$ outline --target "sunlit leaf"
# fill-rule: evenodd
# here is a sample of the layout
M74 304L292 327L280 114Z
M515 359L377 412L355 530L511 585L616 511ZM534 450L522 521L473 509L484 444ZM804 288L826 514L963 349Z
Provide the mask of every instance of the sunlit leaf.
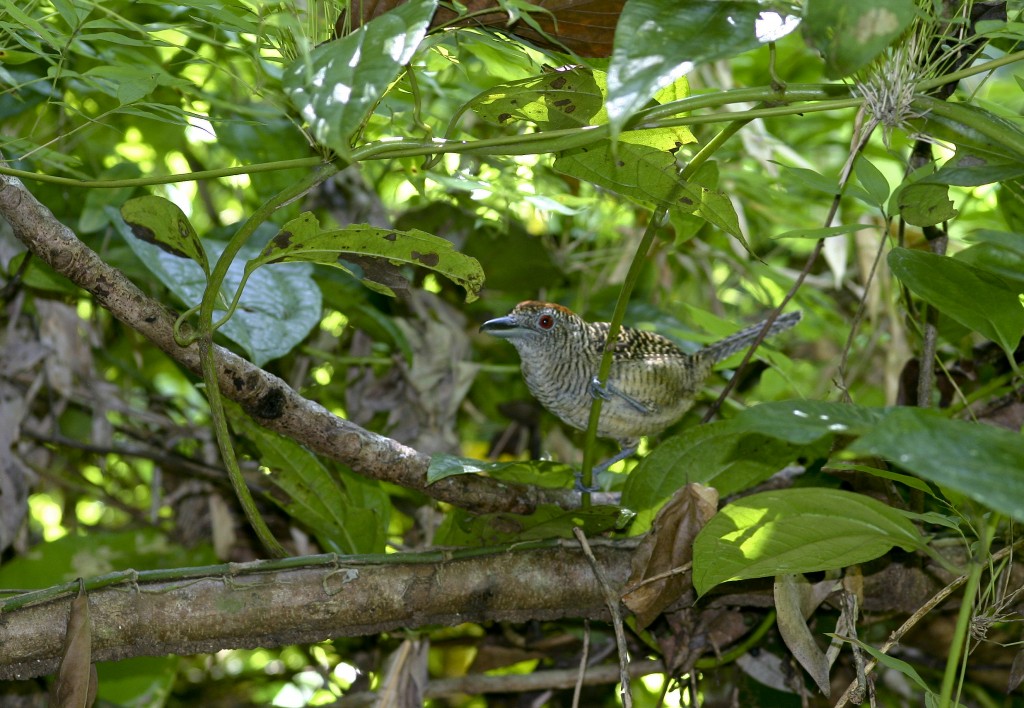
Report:
M347 36L321 45L286 69L283 80L285 91L319 142L344 155L351 149L351 140L387 89L410 60L426 34L428 23L437 6L437 0L410 0L363 25Z
M594 78L594 72L581 68L551 72L491 88L471 101L470 106L481 117L497 125L507 125L516 121L525 121L548 130L554 130L589 125L593 117L604 109L604 95Z
M746 431L732 419L690 428L661 442L645 457L629 475L623 489L622 505L638 511L634 532L645 530L658 508L680 488L689 483L698 483L714 487L723 496L731 495L760 483L797 458L808 454L807 448Z
M762 9L758 2L738 0L690 0L682 4L676 0L629 0L622 11L615 34L614 48L608 71L608 92L607 109L613 134L621 131L629 117L646 104L657 91L691 70L695 64L733 56L759 45L754 27Z
M925 543L914 525L901 513L870 497L846 491L820 488L795 488L749 495L727 505L701 530L694 544L694 586L700 594L723 582L793 573L802 573L841 568L871 560L885 554L894 546L914 551L923 548Z

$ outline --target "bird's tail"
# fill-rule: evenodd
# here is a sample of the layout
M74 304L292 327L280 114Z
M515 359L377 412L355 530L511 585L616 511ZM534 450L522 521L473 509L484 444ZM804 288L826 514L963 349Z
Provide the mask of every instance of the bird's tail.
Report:
M697 355L708 359L713 363L721 361L735 353L750 346L757 337L764 325L764 321L746 328L717 342L711 344L698 351ZM789 329L798 323L802 316L801 310L780 315L772 324L764 338L773 336Z

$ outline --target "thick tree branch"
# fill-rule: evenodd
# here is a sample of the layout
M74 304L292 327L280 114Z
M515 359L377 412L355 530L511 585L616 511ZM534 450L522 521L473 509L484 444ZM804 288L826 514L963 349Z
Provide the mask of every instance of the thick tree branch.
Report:
M470 475L452 476L428 486L425 479L430 457L393 440L371 432L330 413L324 407L299 395L282 380L222 347L216 347L217 371L222 394L237 403L260 425L297 441L316 453L343 463L364 476L395 483L474 512L504 511L523 514L532 512L538 503L556 504L569 508L577 504L577 496L568 491L543 490ZM109 265L83 243L25 188L19 179L0 174L0 215L9 222L17 238L35 255L65 277L92 294L97 302L123 323L136 330L192 373L201 375L198 346L180 347L173 338L174 313L138 289L124 274Z
M223 572L194 577L185 572L176 580L125 582L89 592L93 661L108 661L143 655L208 653L227 648L272 647L431 625L456 625L464 622L550 620L568 617L608 618L604 595L582 550L567 542L549 547L452 558L441 552L405 556L340 557L327 566L324 557L309 557L317 564L271 571L262 570L268 563L223 566ZM58 665L73 594L69 593L55 599L3 613L0 618L0 680L23 679L52 673ZM620 593L628 578L634 543L595 543L591 545L612 591Z

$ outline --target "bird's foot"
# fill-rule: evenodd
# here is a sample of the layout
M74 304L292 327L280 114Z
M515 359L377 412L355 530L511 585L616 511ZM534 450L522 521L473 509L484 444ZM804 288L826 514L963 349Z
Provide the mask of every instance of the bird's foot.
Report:
M612 397L613 391L609 387L602 385L597 375L592 377L590 384L590 393L593 398L600 398L604 400L608 400Z
M582 493L592 493L601 491L601 488L597 481L597 475L593 474L593 481L592 485L588 487L583 485L583 478L582 471L575 471L575 482L574 487L575 491Z
M639 401L618 389L610 383L606 385L602 385L598 377L594 376L591 380L590 385L590 393L592 397L606 400L610 400L613 396L617 396L639 412L643 414L648 414L653 412L652 408Z
M602 490L598 480L612 465L633 455L638 450L638 442L634 441L626 445L615 455L594 466L592 474L593 485L589 487L584 486L582 480L582 471L575 471L575 483L574 487L576 491L590 493Z

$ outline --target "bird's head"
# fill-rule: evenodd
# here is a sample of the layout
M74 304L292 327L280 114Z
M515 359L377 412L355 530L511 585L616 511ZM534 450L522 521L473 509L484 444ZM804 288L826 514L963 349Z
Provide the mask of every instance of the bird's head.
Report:
M508 315L487 321L481 326L480 331L508 340L522 353L526 351L540 350L561 345L583 327L583 320L570 310L560 305L536 301L525 301L518 304Z

